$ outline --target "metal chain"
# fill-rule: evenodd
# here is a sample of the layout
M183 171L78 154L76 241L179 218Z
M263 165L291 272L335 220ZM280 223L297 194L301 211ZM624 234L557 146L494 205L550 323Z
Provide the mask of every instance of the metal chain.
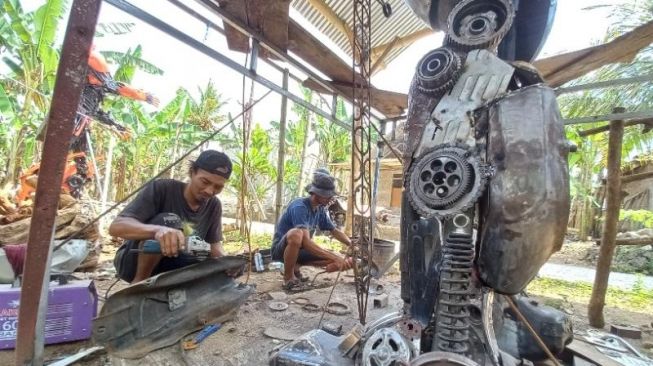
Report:
M369 291L371 258L373 240L374 214L372 205L371 178L372 174L371 133L370 89L371 63L370 55L371 49L371 0L354 0L353 25L355 36L353 40L353 86L354 120L352 126L352 158L351 181L351 198L353 202L353 228L352 233L356 238L354 243L356 260L354 267L359 318L361 324L365 324ZM360 220L357 226L355 222L357 216Z

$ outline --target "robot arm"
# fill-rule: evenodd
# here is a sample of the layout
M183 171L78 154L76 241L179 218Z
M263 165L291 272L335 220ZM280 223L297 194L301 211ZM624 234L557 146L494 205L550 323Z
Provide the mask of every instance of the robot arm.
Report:
M104 57L99 52L92 50L89 56L89 70L88 81L90 85L102 87L104 91L135 100L143 101L155 106L159 106L159 99L152 94L143 90L135 88L125 83L114 80L110 73L108 65Z

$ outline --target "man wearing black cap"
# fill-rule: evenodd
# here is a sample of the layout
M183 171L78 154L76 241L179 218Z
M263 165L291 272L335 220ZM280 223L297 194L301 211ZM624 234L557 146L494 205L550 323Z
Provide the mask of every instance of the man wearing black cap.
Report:
M335 189L335 178L322 171L315 171L312 182L307 188L309 196L295 199L290 203L278 222L273 239L271 254L273 260L284 262L284 289L291 290L300 286L301 274L299 270L299 265L308 265L322 267L326 267L327 271L344 270L350 268L351 262L345 260L338 255L322 248L311 239L317 227L322 231L328 231L338 240L347 245L351 245L349 238L341 231L337 229L327 214L325 207L336 194Z
M232 162L226 154L213 150L208 150L201 153L196 161L192 162L189 173L191 180L187 183L171 179L162 179L151 181L118 216L109 227L110 235L127 239L116 254L114 261L118 275L127 282L134 283L160 273L190 265L198 262L197 258L182 251L186 242L183 230L211 244L211 257L218 257L224 255L222 247L221 201L215 196L221 192L228 180L232 171ZM139 246L146 239L158 240L161 246L161 254L147 254L138 252Z

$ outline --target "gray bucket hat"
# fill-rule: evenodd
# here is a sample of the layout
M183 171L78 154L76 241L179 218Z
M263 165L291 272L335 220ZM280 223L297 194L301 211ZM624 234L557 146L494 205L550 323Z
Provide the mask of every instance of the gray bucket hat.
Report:
M324 197L330 198L336 195L335 186L335 178L329 175L319 172L313 173L313 179L307 190L308 192Z

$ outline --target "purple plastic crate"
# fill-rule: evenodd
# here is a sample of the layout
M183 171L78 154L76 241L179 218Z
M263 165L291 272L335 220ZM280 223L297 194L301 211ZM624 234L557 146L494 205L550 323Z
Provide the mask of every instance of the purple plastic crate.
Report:
M91 280L74 280L65 285L60 285L55 282L50 283L45 329L45 344L60 343L91 338L92 320L97 314L98 299L95 287ZM0 285L0 349L11 349L15 347L20 299L20 288L13 288L9 285Z

